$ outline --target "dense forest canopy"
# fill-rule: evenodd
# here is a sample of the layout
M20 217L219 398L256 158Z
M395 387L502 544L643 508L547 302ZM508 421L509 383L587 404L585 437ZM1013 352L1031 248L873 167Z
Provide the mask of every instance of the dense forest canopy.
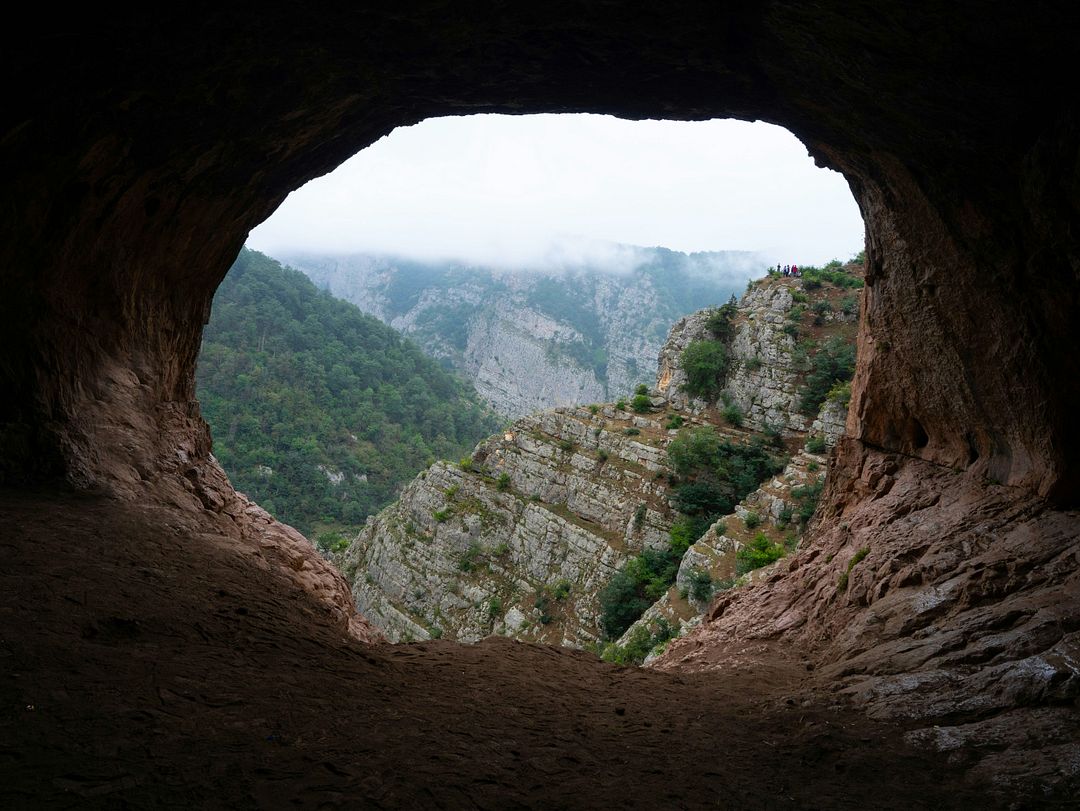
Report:
M322 527L352 528L393 499L400 487L436 458L458 458L499 427L495 418L479 403L472 388L452 376L393 329L315 287L304 275L254 251L244 249L217 291L199 362L198 395L214 437L214 452L235 485L278 518L309 534Z

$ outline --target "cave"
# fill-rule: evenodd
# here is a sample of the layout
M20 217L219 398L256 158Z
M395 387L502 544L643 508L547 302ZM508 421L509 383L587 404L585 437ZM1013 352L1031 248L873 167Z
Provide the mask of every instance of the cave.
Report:
M616 3L521 5L417 3L307 9L250 4L124 14L88 7L56 21L40 9L5 38L9 99L3 113L4 216L0 428L5 738L0 755L8 806L198 801L241 806L350 801L375 807L589 805L599 791L630 792L642 806L703 804L723 792L733 806L863 805L1066 804L1080 789L1080 564L1080 363L1075 352L1080 284L1080 110L1058 79L1068 75L1076 12L1054 4L1023 8L779 3L629 7ZM721 597L704 625L653 671L615 675L578 656L506 643L388 650L352 608L346 586L301 537L234 492L214 460L194 392L194 366L212 295L248 233L296 189L397 127L437 116L477 113L592 112L634 118L767 120L791 130L819 163L845 175L867 225L867 269L852 406L813 541L788 569L742 596ZM776 688L760 698L762 722L727 768L760 768L756 783L702 763L724 746L715 731L743 729L715 698L764 680ZM864 541L872 550L840 596L835 573ZM643 743L617 767L611 753L629 722ZM670 732L686 741L681 758L663 743ZM880 747L859 745L892 724Z

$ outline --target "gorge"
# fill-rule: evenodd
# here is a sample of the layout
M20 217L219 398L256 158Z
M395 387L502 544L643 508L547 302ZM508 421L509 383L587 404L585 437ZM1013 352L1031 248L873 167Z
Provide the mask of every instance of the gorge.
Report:
M608 801L633 807L1068 807L1080 791L1080 621L1080 362L1075 351L1080 259L1075 226L1080 179L1078 102L1057 80L1069 74L1077 11L1064 4L923 6L849 3L645 6L632 13L617 3L461 7L422 2L303 10L263 3L122 13L86 6L57 19L40 7L4 35L9 101L2 114L3 191L0 494L3 734L0 795L10 807L335 804L381 807L588 807ZM761 118L788 127L820 162L845 174L867 225L867 260L848 422L829 460L820 512L798 549L757 584L719 596L694 628L647 669L620 669L587 655L508 641L390 646L355 612L346 582L297 534L236 493L216 463L194 393L194 366L212 295L251 230L293 190L398 126L433 116L479 112L593 111L633 118Z

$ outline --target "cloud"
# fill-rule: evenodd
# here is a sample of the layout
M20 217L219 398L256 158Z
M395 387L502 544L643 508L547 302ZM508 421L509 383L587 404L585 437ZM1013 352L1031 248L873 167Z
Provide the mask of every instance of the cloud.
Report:
M252 232L248 244L265 252L383 253L425 260L453 259L493 267L566 267L579 260L617 270L629 261L620 245L660 245L681 251L740 250L765 252L766 262L820 263L834 257L845 258L862 249L863 225L845 180L836 173L816 167L801 144L787 131L771 125L724 120L703 122L627 121L596 115L483 116L432 119L395 132L354 156L334 172L294 192L272 217Z

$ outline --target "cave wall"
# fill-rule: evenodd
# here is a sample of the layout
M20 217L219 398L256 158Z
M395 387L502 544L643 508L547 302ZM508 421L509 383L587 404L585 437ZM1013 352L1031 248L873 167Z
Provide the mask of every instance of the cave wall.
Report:
M1075 94L1062 92L1057 79L1071 74L1069 42L1077 13L1058 3L1012 9L977 3L930 9L887 3L686 3L639 8L616 2L454 5L430 2L291 9L245 3L123 15L90 9L58 21L42 17L3 34L9 100L0 118L3 216L0 255L5 290L0 309L0 477L9 484L51 479L130 495L165 474L197 477L211 447L194 398L194 364L213 293L250 229L267 217L286 195L398 126L449 113L592 111L632 118L696 119L735 117L780 123L802 139L819 163L844 172L866 220L869 271L848 434L873 448L898 452L1026 488L1067 506L1080 500L1079 362L1075 348L1080 264L1076 227L1080 190L1080 128Z

